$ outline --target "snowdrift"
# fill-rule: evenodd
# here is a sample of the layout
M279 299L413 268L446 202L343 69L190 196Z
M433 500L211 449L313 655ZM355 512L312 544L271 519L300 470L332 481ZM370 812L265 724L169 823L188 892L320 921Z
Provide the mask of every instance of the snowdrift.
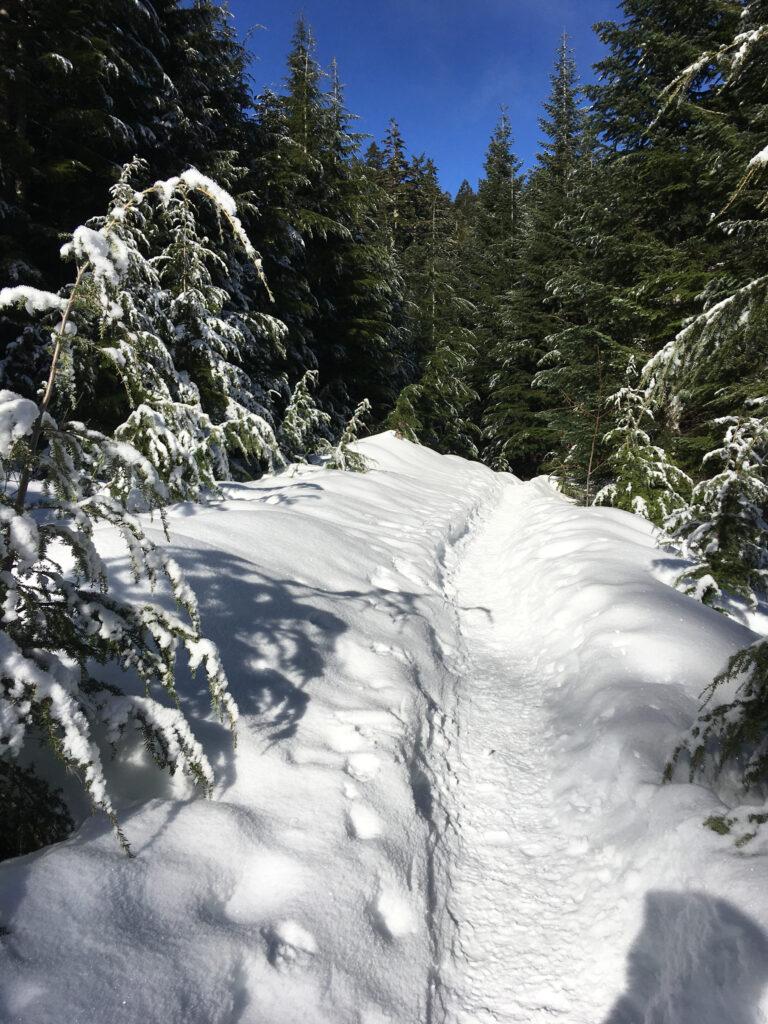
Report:
M359 443L373 469L363 476L308 467L245 485L225 485L223 499L170 511L171 546L200 598L205 630L220 648L240 713L238 744L208 713L206 694L192 678L178 681L218 779L213 800L195 798L188 780L157 774L137 743L121 749L110 773L120 818L136 857L125 859L105 819L88 817L70 840L0 867L0 1021L30 1024L145 1024L394 1024L497 1021L704 1024L768 1021L768 900L763 879L768 841L759 835L743 848L701 826L706 816L726 810L711 790L680 780L662 787L661 771L681 732L691 724L702 687L753 634L670 589L647 523L621 512L573 508L541 481L526 484L455 457L444 457L386 434ZM509 884L471 880L464 866L479 856ZM523 747L534 753L521 767L512 760ZM554 879L543 896L531 882ZM122 558L105 531L104 550Z

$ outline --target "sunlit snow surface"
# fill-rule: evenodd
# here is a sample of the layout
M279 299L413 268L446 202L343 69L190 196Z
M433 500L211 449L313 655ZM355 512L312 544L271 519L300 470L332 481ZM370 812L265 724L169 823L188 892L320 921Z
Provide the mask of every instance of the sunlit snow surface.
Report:
M226 730L208 716L204 681L181 681L195 729L218 776L214 800L198 800L183 779L168 780L146 766L139 746L121 751L113 774L120 817L136 857L124 858L105 820L89 818L70 841L0 866L0 1022L30 1024L460 1024L561 1021L569 1024L752 1024L768 1021L768 933L767 840L760 835L742 848L701 826L706 816L727 810L708 789L681 781L662 787L661 771L680 734L691 724L703 686L753 634L666 586L669 570L644 521L610 509L576 509L540 481L525 484L456 458L442 457L387 434L360 443L375 468L363 476L311 469L226 488L224 500L171 510L171 544L200 597L206 631L219 646L241 714L237 749Z

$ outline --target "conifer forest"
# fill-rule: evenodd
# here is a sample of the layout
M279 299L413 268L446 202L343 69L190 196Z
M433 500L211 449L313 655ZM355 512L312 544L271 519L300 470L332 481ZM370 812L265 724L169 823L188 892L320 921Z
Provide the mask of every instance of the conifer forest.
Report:
M185 767L205 793L212 787L212 769L181 708L175 682L177 651L205 676L214 710L235 733L237 714L217 648L204 637L195 595L178 566L145 533L146 512L162 523L170 503L197 501L225 481L253 480L289 464L324 457L333 467L361 469L353 439L379 430L528 479L546 473L574 503L619 508L651 520L667 548L687 561L676 586L707 605L736 617L765 598L768 575L768 0L622 0L619 20L594 26L605 50L592 85L584 86L566 34L553 40L549 95L542 97L537 162L524 173L506 107L489 127L482 179L449 195L417 139L403 139L395 110L383 139L363 138L345 101L341 68L320 66L311 24L298 17L280 92L261 90L224 4L210 0L3 0L0 7L0 591L1 602L0 797L16 823L2 856L25 852L67 832L68 810L19 755L30 736L43 737L111 822L128 851L102 767L109 743L131 722L161 768ZM746 786L768 775L768 646L742 650L732 671L749 680L732 705L706 710L698 731L677 750L695 765L704 740L719 734L725 756L755 749L743 772ZM175 612L125 600L97 551L96 536L104 525L120 531L141 586L164 580L178 598ZM115 665L142 680L135 695L104 668Z

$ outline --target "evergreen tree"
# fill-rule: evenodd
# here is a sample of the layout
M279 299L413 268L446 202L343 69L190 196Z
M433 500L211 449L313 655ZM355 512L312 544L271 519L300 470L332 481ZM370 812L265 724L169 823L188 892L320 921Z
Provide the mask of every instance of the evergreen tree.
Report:
M726 238L724 254L735 253L728 262L729 276L712 277L706 290L704 311L693 317L647 365L645 372L657 405L684 426L691 423L707 448L690 505L676 513L668 525L673 542L696 563L680 582L702 599L722 607L722 588L754 602L756 592L763 592L766 550L764 445L766 436L765 399L765 337L768 279L761 239L765 236L763 156L768 127L759 97L765 82L765 57L768 33L758 4L747 4L738 33L716 50L701 54L673 80L665 94L667 107L676 109L706 69L709 76L721 75L716 103L720 110L718 134L731 145L727 153L710 153L713 167L728 164L727 178L737 183L719 218ZM734 252L729 241L739 239Z
M633 349L630 342L636 310L626 290L607 278L610 243L596 225L611 202L601 165L594 161L587 133L572 185L570 208L560 223L573 257L565 260L547 286L546 300L556 311L552 333L545 337L533 384L549 394L544 411L545 420L556 441L547 462L568 492L588 504L610 480L606 439L612 436L615 409L609 399L620 389Z
M506 412L500 410L501 396L510 385L513 372L505 362L501 349L507 337L504 309L507 295L517 275L522 233L522 204L523 180L520 174L521 164L512 149L513 140L510 122L506 111L504 107L490 139L484 161L484 176L480 179L473 205L473 228L470 244L463 260L463 272L468 280L468 295L477 307L479 326L475 334L478 357L474 370L474 383L481 398L473 418L483 426L484 438L481 453L484 460L501 469L511 468L504 446L507 425Z
M408 363L413 367L411 382L401 391L386 424L405 436L441 451L476 458L478 429L472 423L478 397L472 383L475 371L474 320L476 312L474 305L464 297L461 276L462 258L459 225L448 194L441 190L434 162L423 155L406 160L405 147L397 125L392 120L385 140L383 181L390 192L389 227L391 243L402 268L407 308Z
M505 332L493 351L494 371L491 380L492 389L484 415L484 429L488 441L487 450L492 463L527 477L536 471L555 444L555 434L543 414L549 405L559 405L546 392L532 385L538 365L546 350L546 339L557 329L559 303L546 287L577 258L567 221L574 216L574 179L578 168L583 137L583 118L576 67L564 32L550 77L551 91L539 123L545 139L535 167L526 184L522 211L521 244L516 279L501 308Z
M556 416L552 426L565 429L560 457L579 492L588 498L610 481L611 447L619 438L607 397L619 391L629 357L642 362L681 327L686 317L700 309L699 295L706 286L719 255L708 223L709 211L728 184L707 174L706 133L718 90L717 75L706 67L680 96L680 107L675 113L665 107L662 89L704 45L727 35L733 23L733 6L717 2L664 4L651 0L629 0L621 5L627 20L600 24L597 31L610 53L598 64L599 82L586 91L594 103L588 129L592 139L575 180L575 212L566 218L581 259L554 278L549 287L559 303L563 326L551 334L538 382L543 386L561 388L571 404L574 390L581 393L573 419L579 429L568 437L568 416ZM663 447L671 446L678 423L660 416ZM581 367L571 388L568 367L574 362ZM683 465L693 470L696 459Z
M102 729L108 745L116 746L127 727L137 727L159 768L184 769L209 796L214 774L185 717L175 685L175 663L179 643L187 650L191 669L204 665L215 710L234 727L238 709L226 691L226 679L216 648L202 636L196 601L177 566L145 537L140 520L129 512L125 501L139 495L150 505L166 500L167 493L154 469L137 451L77 424L60 426L44 408L10 391L0 391L1 438L0 551L3 561L0 588L5 625L0 636L0 757L14 778L24 771L18 756L38 740L49 745L66 770L80 780L95 807L107 813L127 853L129 846L119 827L103 770L105 753L95 735ZM111 597L109 574L96 549L92 533L99 522L119 530L129 553L137 582L154 586L164 578L172 587L180 611L171 614L140 600L132 602ZM116 688L104 667L114 663L136 680L136 687ZM42 483L41 491L29 492L24 485L32 474ZM15 495L6 485L21 469L21 484ZM73 574L62 571L62 550L74 564ZM33 806L18 822L22 828L37 811ZM65 329L68 303L63 303L61 326ZM36 795L47 801L45 788Z
M355 450L352 446L365 428L365 421L370 412L370 403L365 399L358 404L344 428L336 444L321 443L319 451L323 454L327 455L326 468L358 472L367 472L368 466L365 457Z
M144 366L159 380L169 355L150 328L132 333L136 299L141 301L142 272L152 281L151 267L132 244L128 215L151 198L121 186L109 219L99 227L78 227L67 248L77 261L76 282L64 297L23 285L0 290L0 307L14 304L56 320L51 332L53 351L47 385L39 405L11 391L0 392L0 555L3 561L0 590L4 611L4 631L0 639L0 678L2 682L2 728L0 756L13 764L33 735L45 739L63 764L80 778L94 805L107 813L127 851L102 771L102 751L93 733L98 723L113 746L129 724L138 727L156 763L173 771L181 764L208 794L212 784L211 768L180 707L173 668L179 642L187 649L191 670L204 664L215 709L234 726L237 711L226 690L226 680L216 648L203 638L195 598L174 563L160 553L144 535L136 508L156 508L172 498L181 467L152 462L124 439L113 439L78 422L61 425L52 415L57 392L70 390L81 350L111 358L131 387L141 383ZM180 613L116 599L109 594L109 574L94 545L93 528L100 521L118 530L128 550L136 579L154 585L163 578L171 585ZM152 187L166 205L177 192L199 190L216 202L243 244L248 247L230 198L196 172ZM190 444L179 428L187 423L187 407L170 405L175 433L165 424L145 438L152 454L168 453L169 436L177 453ZM115 688L102 667L115 663L136 679L141 696ZM64 572L56 545L69 552L74 571ZM175 707L162 704L163 690ZM204 419L191 410L197 428Z
M661 527L676 510L685 506L690 499L692 482L688 476L670 461L664 448L652 443L649 431L655 428L648 390L635 385L636 370L632 359L628 368L626 385L608 400L617 410L616 425L606 441L611 449L607 467L612 480L595 495L594 505L607 504L640 515Z
M763 402L762 415L746 417L724 417L720 421L726 428L723 446L705 455L705 463L720 462L720 469L715 475L699 482L694 488L690 503L672 513L667 522L667 537L684 557L692 559L694 564L681 574L677 584L700 600L724 610L728 607L726 592L740 596L752 607L768 593L768 524L765 517L768 504L768 483L765 463L768 456L768 423Z
M514 278L515 263L519 253L522 199L521 161L514 155L511 124L505 107L501 113L490 139L483 164L484 176L479 180L475 208L475 233L485 266L482 283L487 296L488 312L494 314L499 296L507 292Z
M705 690L698 718L676 749L665 769L664 781L670 781L677 763L684 754L689 758L689 779L692 783L698 776L711 781L725 771L736 774L744 792L757 791L763 796L768 779L768 640L760 638L748 647L733 655L724 670L718 674ZM749 831L737 839L737 845L742 846L756 835L758 827L768 822L768 814L754 811L747 816ZM726 823L721 819L714 819L728 833L738 820L737 814ZM713 823L711 818L705 824Z
M329 133L324 165L324 175L339 224L347 230L330 238L322 249L323 265L320 269L324 287L323 303L327 312L316 332L321 380L325 382L326 393L338 392L338 406L348 414L364 400L368 401L375 416L379 418L391 405L402 379L402 341L398 323L402 306L402 281L392 250L380 239L377 224L386 203L386 196L368 174L359 156L361 136L350 129L352 117L346 108L335 61L332 68L329 102Z
M386 221L388 242L401 257L410 244L412 216L409 207L412 193L406 147L396 119L392 118L388 124L380 156L374 152L374 160L380 160L382 169L381 180L387 199L387 210Z
M248 181L256 214L250 221L250 235L264 259L264 271L274 298L273 314L288 328L281 341L283 352L274 369L282 373L288 381L298 381L309 371L317 369L311 322L316 313L317 301L311 290L308 274L299 193L303 186L302 174L294 159L294 144L290 136L286 112L279 96L267 89L256 99L254 120L250 125L245 156L250 166ZM289 390L286 384L275 388L287 403Z
M370 394L378 415L392 400L397 381L400 343L397 321L400 300L398 272L387 247L377 240L376 218L383 199L359 158L360 136L350 130L351 117L344 104L342 87L335 66L330 79L318 65L312 31L302 18L296 25L282 104L284 112L287 144L284 151L295 180L292 220L303 242L303 269L312 306L307 321L309 345L319 372L321 404L339 430L355 404Z
M318 372L310 370L297 382L279 427L278 436L281 451L289 462L306 462L308 455L318 451L318 436L329 435L330 417L317 406L313 393L317 386Z
M227 294L212 283L210 269L222 260L198 231L197 220L201 212L217 213L246 256L258 264L258 257L244 232L231 197L208 178L193 170L136 192L129 180L135 165L128 165L121 181L114 187L109 215L77 230L64 252L76 259L78 270L77 296L97 294L99 302L84 303L80 315L89 328L69 363L70 385L59 401L70 401L91 427L108 419L116 436L137 446L158 468L173 500L196 498L201 487L216 488L215 480L230 478L232 454L269 464L279 457L269 412L260 406L255 392L242 368L242 354L252 339L226 310ZM100 258L105 236L121 253L121 273L97 276L90 270ZM98 392L110 386L108 418Z
M768 158L768 126L761 97L765 93L768 20L763 2L746 2L736 27L733 9L723 13L732 34L724 39L719 34L681 70L665 89L663 114L680 117L687 97L702 79L715 83L717 116L713 135L719 144L709 148L710 167L733 188L716 219L736 245L720 247L730 273L712 275L705 292L705 310L693 317L646 367L646 377L661 407L671 411L677 422L705 420L705 434L726 426L724 441L703 457L704 478L695 486L690 504L671 515L668 526L671 541L694 562L678 582L696 597L731 615L740 613L734 594L751 606L765 597L768 568L768 487L765 464L768 429L765 381L766 270L761 240L765 234L765 190L760 178ZM767 741L768 646L762 639L734 655L704 693L699 716L666 768L666 779L683 753L690 757L690 778L718 776L725 770L738 772L744 790L765 786L768 776ZM749 814L750 827L766 823L766 814ZM754 829L737 840L739 846L754 836ZM727 832L736 819L718 823Z
M242 137L248 94L244 76L247 59L229 27L223 10L207 0L182 7L179 0L160 0L156 4L83 1L73 5L54 0L11 1L0 14L4 26L0 38L0 254L7 281L31 284L43 279L56 287L66 280L58 259L60 236L107 202L109 189L119 177L121 166L137 157L148 161L150 182L190 163L233 185L237 176L233 155ZM41 381L48 356L38 332L7 310L0 320L0 344L6 353L3 380L33 398Z
M722 119L722 90L717 69L706 61L676 94L675 104L667 102L666 87L703 52L729 39L739 20L735 5L712 0L701 4L689 0L672 5L634 0L623 5L628 20L620 26L609 22L597 28L611 55L598 65L602 82L590 91L604 153L603 165L611 190L622 198L613 215L613 282L624 291L632 314L622 341L640 353L653 354L681 329L687 318L701 311L702 296L712 291L718 265L732 261L723 237L711 221L711 212L722 208L733 185L733 172L722 165L713 173L712 143L721 148L720 130L714 126ZM678 438L668 437L688 470L695 471L708 442L696 440L698 413L673 425Z

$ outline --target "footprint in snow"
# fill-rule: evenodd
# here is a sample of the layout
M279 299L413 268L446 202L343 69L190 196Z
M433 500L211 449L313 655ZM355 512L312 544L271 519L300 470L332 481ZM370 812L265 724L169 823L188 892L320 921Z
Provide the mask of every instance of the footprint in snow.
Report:
M338 721L328 723L325 729L325 738L328 745L331 749L339 753L351 753L358 750L366 744L366 739L362 734L359 728L337 720Z
M262 935L267 945L267 959L272 966L279 970L304 965L310 961L317 951L316 942L312 934L295 921L285 920L275 925L262 929Z
M382 938L389 942L415 932L417 928L417 917L406 896L390 886L383 884L375 897L369 905L369 911L374 928Z
M351 755L347 760L345 767L345 771L353 778L359 781L368 781L374 778L380 771L381 763L378 756L369 752L359 752Z
M359 803L350 807L347 813L347 830L350 838L365 840L373 839L381 835L384 829L383 821L374 810L365 804Z

